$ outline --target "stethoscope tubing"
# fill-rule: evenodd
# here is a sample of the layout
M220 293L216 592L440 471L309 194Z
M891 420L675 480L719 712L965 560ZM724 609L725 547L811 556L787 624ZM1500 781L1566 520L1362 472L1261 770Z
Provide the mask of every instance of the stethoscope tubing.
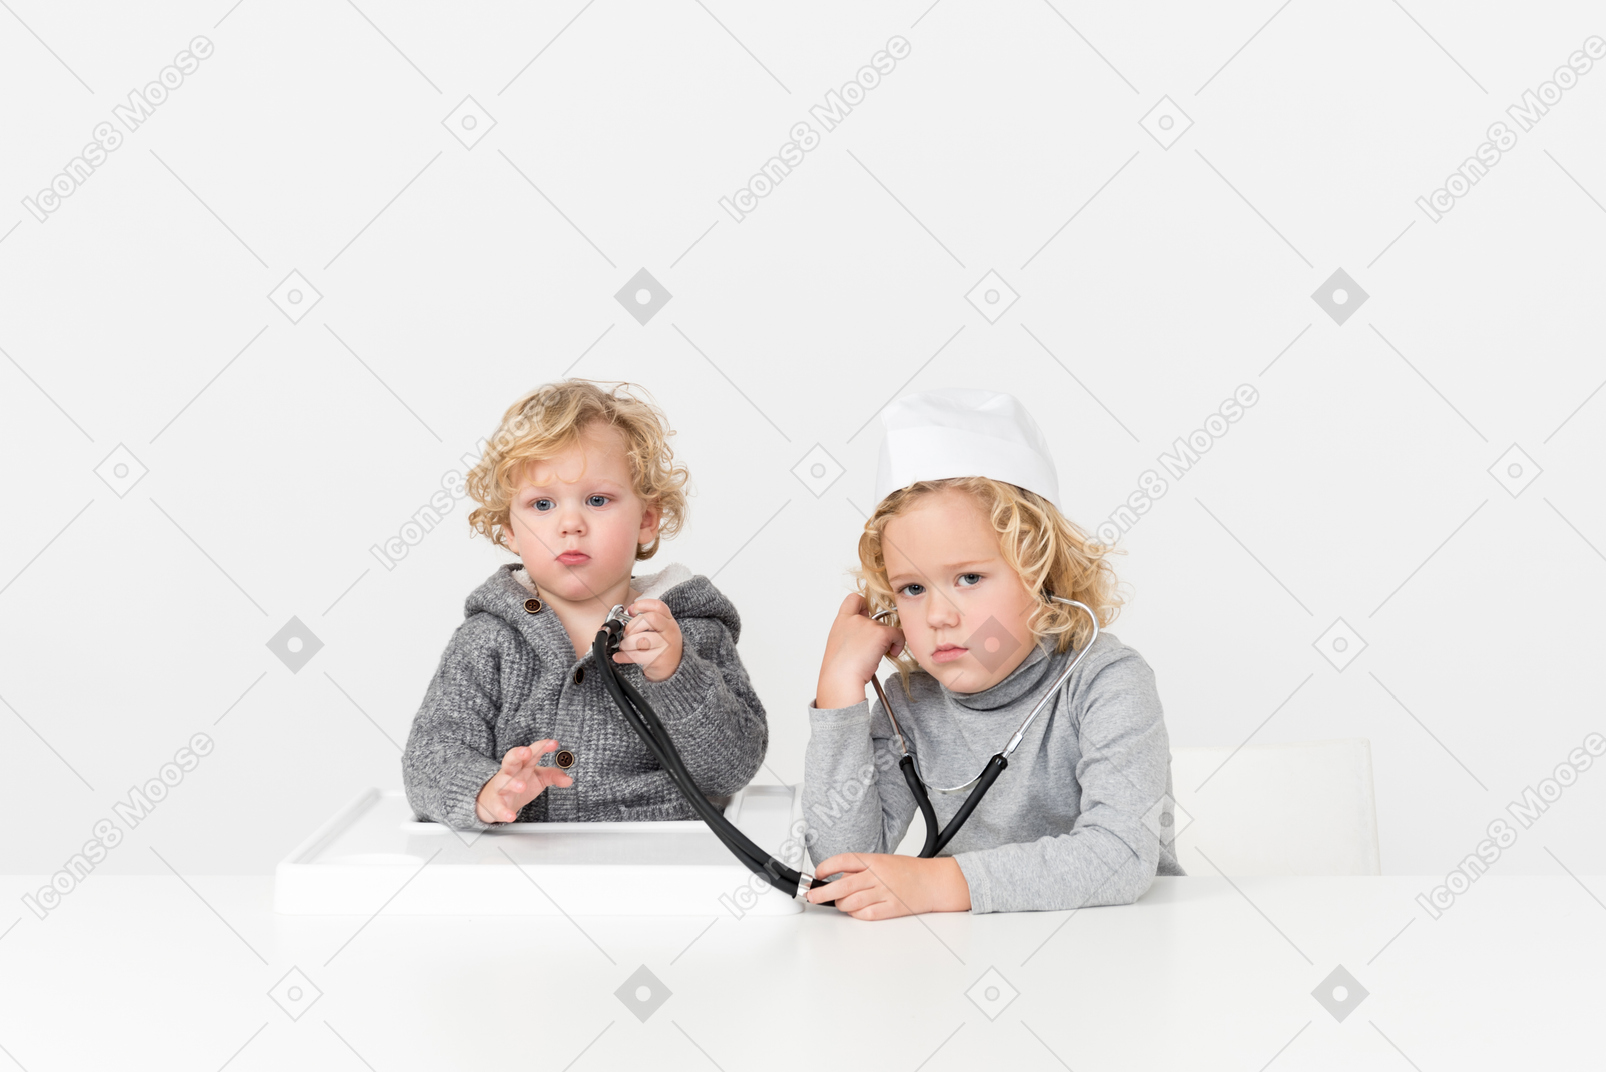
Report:
M629 616L622 606L613 608L593 642L592 655L608 692L630 726L713 833L742 864L780 891L796 899L806 890L827 884L823 879L783 864L749 839L702 794L653 708L633 685L621 677L612 659ZM946 846L973 813L995 781L1008 766L1009 757L1020 744L1033 721L1082 660L1099 634L1097 615L1083 603L1052 596L1055 600L1081 608L1093 620L1093 636L1037 703L1001 753L994 755L980 774L963 785L949 789L930 787L946 794L973 788L952 819L940 828L924 780L902 734L891 705L879 679L872 675L870 679L896 733L902 754L898 764L925 823L926 834L919 858L932 858ZM874 615L878 619L889 614L890 610Z
M805 890L824 883L812 875L787 866L754 843L728 820L698 789L672 740L650 705L634 686L620 676L611 656L623 631L624 615L621 608L616 608L593 641L592 652L606 689L629 724L706 824L733 855L751 871L782 892L795 898Z

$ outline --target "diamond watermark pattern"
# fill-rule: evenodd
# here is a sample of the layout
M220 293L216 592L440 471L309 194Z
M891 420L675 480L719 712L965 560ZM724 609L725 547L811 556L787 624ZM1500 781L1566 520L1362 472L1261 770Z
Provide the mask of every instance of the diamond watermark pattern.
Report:
M1370 994L1343 966L1339 965L1312 992L1312 996L1340 1023Z
M268 992L268 996L294 1021L299 1019L321 996L321 992L299 968L294 967L272 988Z
M1163 96L1158 103L1138 122L1164 149L1169 149L1194 123L1168 96Z
M1172 846L1178 835L1190 825L1193 819L1169 794L1163 796L1144 814L1143 821L1147 827L1156 834L1163 846Z
M120 498L124 497L146 474L149 470L120 442L115 449L93 470L114 492Z
M1020 648L1021 642L991 615L965 642L965 648L991 673L1007 661L1012 654Z
M643 964L613 993L642 1023L647 1021L668 998L672 996L672 992Z
M1507 491L1514 498L1520 495L1532 481L1538 477L1543 471L1540 466L1517 445L1514 443L1491 467L1488 471Z
M294 673L298 673L324 645L297 617L292 617L265 645Z
M616 300L642 324L646 325L671 298L671 294L643 267L615 295Z
M845 470L818 442L790 471L818 498L835 483Z
M1018 299L1019 295L1003 281L997 272L990 270L965 297L980 312L989 323L995 323L1012 304Z
M267 296L293 324L299 322L321 298L321 294L297 270L292 270L290 274Z
M1341 673L1353 659L1358 656L1368 644L1340 617L1312 645Z
M966 992L967 997L977 1006L990 1021L995 1020L1020 993L993 967L989 968Z
M472 149L496 124L496 120L487 113L472 96L468 96L441 122L467 149Z
M1312 299L1326 311L1338 325L1342 326L1370 296L1340 267L1311 295Z

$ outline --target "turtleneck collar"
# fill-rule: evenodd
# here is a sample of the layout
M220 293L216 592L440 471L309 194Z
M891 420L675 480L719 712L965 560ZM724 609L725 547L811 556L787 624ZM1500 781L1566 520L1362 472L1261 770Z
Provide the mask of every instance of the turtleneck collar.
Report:
M1017 668L991 688L976 693L962 693L951 690L937 682L948 702L958 707L978 712L995 710L1013 705L1024 696L1051 683L1056 669L1051 653L1052 639L1039 642Z

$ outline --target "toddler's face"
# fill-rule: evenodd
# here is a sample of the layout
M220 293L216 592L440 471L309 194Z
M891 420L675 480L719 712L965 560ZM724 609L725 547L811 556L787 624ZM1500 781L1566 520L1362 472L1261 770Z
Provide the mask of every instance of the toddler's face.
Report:
M888 522L883 529L883 553L907 648L919 665L949 689L964 693L980 692L998 683L1025 660L1036 640L1026 625L1036 600L1002 556L999 539L982 507L970 496L952 488L924 496L909 510Z
M624 436L617 429L595 423L581 433L579 441L554 458L529 464L511 504L507 544L519 557L541 593L572 602L601 598L630 576L638 546L650 544L659 531L660 511L635 495Z

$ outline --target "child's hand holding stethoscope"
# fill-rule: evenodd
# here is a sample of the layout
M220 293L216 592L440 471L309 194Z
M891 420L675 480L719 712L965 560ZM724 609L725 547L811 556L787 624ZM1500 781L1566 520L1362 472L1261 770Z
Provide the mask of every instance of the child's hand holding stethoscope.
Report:
M806 893L806 899L815 904L833 903L838 910L857 919L876 920L937 911L965 911L971 908L969 885L957 861L952 857L929 859L891 854L847 853L823 859L815 871L820 876L841 873L841 877Z
M626 608L630 616L616 654L612 657L616 663L634 663L640 666L647 681L658 682L672 676L678 668L683 654L683 639L681 631L667 604L657 599L642 596Z
M896 658L904 649L904 636L901 629L881 624L868 615L866 602L862 595L855 593L845 598L831 627L817 685L815 706L820 709L851 707L865 700L864 690L878 671L882 658Z

